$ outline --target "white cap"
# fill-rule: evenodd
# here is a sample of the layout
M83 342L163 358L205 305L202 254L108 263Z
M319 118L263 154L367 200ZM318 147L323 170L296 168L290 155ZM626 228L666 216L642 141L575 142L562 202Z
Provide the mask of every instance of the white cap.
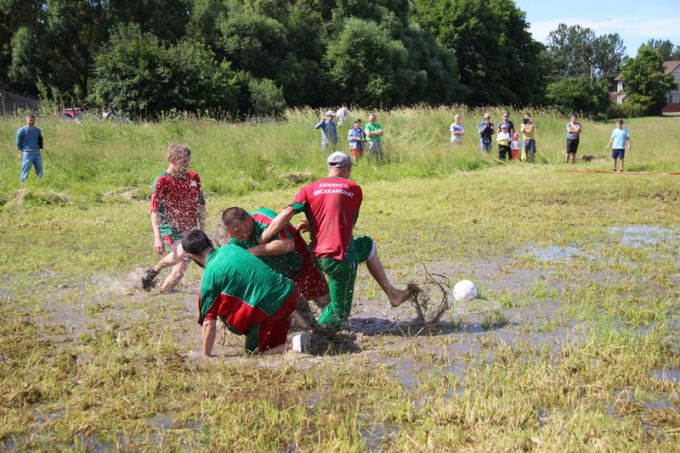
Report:
M352 163L351 158L345 153L340 151L336 151L327 158L327 162L329 166L337 167L341 168L350 166Z
M331 110L327 111L325 115L328 116L334 116L337 114L333 111L329 111Z

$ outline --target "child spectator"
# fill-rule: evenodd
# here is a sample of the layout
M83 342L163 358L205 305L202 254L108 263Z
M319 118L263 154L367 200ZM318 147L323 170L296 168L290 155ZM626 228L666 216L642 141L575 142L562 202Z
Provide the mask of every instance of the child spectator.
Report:
M464 127L460 122L460 115L456 114L454 117L454 122L450 126L450 139L452 145L462 145L462 138L465 132Z
M513 135L513 139L511 143L511 159L514 160L518 160L520 152L522 145L521 141L519 139L519 133L515 132Z
M616 127L612 132L606 150L612 145L612 158L613 172L617 172L617 159L620 159L620 171L624 172L624 159L626 144L629 152L631 148L630 136L627 129L623 127L623 119L619 118L616 122Z
M359 118L354 123L354 127L349 129L348 134L349 147L351 152L353 164L357 164L363 154L364 146L364 132L362 126L362 122Z
M509 146L511 139L510 133L508 131L508 124L502 124L496 138L498 145L499 153L499 157L502 161L506 159L506 155L510 154L510 146Z

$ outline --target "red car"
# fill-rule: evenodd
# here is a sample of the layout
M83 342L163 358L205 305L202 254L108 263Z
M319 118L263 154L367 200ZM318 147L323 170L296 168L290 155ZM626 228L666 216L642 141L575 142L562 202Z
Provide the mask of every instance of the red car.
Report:
M84 115L83 111L80 108L74 107L70 108L65 108L60 111L58 115L61 119L69 121L76 120L80 121Z

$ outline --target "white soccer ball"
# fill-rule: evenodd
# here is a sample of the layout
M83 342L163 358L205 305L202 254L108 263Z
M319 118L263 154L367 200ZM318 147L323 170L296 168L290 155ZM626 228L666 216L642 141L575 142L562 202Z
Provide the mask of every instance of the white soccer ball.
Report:
M478 289L474 282L467 280L460 280L453 288L453 296L456 301L462 301L471 300L475 298L479 295Z

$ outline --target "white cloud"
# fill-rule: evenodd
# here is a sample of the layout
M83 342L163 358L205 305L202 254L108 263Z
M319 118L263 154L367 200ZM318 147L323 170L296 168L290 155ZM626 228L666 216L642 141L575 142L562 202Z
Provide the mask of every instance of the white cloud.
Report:
M578 18L562 20L552 20L538 21L530 24L530 31L536 40L545 43L549 33L557 28L560 23L590 28L597 34L618 33L623 37L624 43L629 40L634 41L645 41L652 38L659 39L669 39L677 44L680 39L680 17L666 17L662 19L642 19L634 17L616 17L605 19L599 18Z

